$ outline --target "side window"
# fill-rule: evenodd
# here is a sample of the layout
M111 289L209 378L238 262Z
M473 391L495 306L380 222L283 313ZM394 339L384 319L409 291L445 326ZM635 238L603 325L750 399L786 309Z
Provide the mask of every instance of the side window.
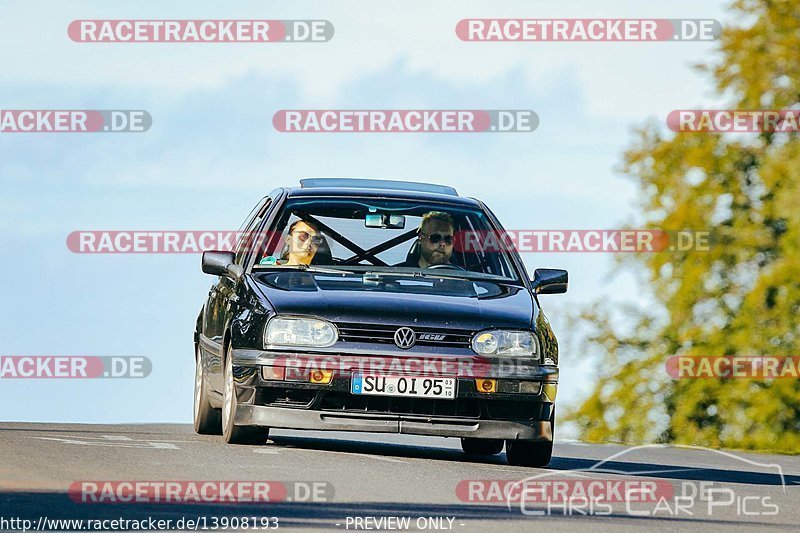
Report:
M238 233L238 238L236 255L234 260L235 264L242 266L247 253L256 241L256 237L254 233L256 229L267 214L272 203L272 198L266 197L258 207L254 210L255 214L249 221L245 223Z
M238 230L239 233L243 232L250 224L254 218L261 210L262 206L271 198L267 197L264 197L257 203L248 215Z

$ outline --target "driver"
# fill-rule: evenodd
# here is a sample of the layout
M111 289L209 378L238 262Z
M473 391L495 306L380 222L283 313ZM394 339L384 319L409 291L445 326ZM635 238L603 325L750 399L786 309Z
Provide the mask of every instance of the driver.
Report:
M446 212L432 211L423 216L417 234L418 254L413 254L403 263L398 266L426 268L436 265L449 264L452 256L455 224L452 216Z

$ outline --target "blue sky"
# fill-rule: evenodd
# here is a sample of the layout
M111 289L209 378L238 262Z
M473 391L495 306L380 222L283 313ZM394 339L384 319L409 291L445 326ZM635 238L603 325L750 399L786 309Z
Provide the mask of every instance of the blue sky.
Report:
M0 109L147 109L153 117L153 127L145 134L0 134L0 241L7 269L0 320L0 355L145 355L153 361L153 373L145 380L43 381L0 381L0 420L83 422L187 422L191 420L193 324L212 279L200 272L199 257L191 255L74 255L64 241L71 230L236 229L258 199L276 186L296 184L302 176L362 176L436 182L454 186L463 194L485 200L508 229L611 229L637 216L634 183L614 172L635 126L649 119L662 120L670 110L715 103L707 80L692 70L691 64L713 59L714 43L464 43L455 38L455 24L462 18L497 17L566 18L571 17L726 18L721 2L644 3L639 1L505 2L245 1L230 5L209 1L163 3L155 0L132 3L0 1ZM337 30L332 42L320 44L79 44L67 39L68 22L81 18L223 18L328 19ZM300 108L534 109L541 124L533 134L279 134L270 123L276 110ZM562 404L574 405L591 387L593 370L565 330L565 313L602 298L648 302L629 275L611 276L612 256L603 254L525 254L529 270L542 266L569 268L571 281L568 295L545 297L544 305L562 342Z

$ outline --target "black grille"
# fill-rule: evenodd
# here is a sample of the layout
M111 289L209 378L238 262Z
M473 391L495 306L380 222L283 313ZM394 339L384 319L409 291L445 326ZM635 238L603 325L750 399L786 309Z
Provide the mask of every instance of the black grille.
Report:
M316 391L307 389L262 387L258 389L258 397L256 401L258 405L272 405L278 407L309 407L316 396Z
M394 344L394 334L400 326L371 324L349 323L338 323L339 335L339 340L346 342L369 342L385 344ZM418 327L411 326L417 336L416 346L435 346L453 348L469 348L473 332L466 330L443 330L434 328Z
M536 401L512 400L489 400L485 402L489 418L499 420L542 420L542 411L543 403Z
M320 409L327 411L376 413L404 415L473 418L480 418L480 404L478 399L461 398L448 400L390 397L355 395L349 393L330 391L325 394L320 403Z

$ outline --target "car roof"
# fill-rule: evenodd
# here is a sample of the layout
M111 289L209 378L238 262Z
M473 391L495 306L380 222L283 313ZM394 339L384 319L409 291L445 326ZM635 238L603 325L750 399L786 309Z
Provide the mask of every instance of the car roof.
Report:
M453 188L445 186L420 183L385 180L346 178L314 178L301 180L301 186L286 188L289 198L306 197L351 197L388 198L437 202L470 207L479 207L479 202L475 199L459 196Z

